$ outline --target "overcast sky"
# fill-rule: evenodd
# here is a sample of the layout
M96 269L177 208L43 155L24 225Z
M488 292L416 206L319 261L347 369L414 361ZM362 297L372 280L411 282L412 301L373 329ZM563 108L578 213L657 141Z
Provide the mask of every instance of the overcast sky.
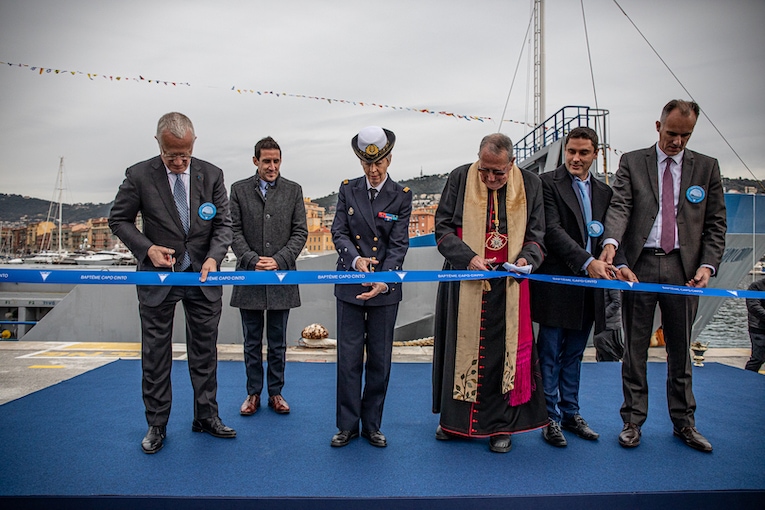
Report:
M48 199L54 196L60 155L66 167L64 202L110 202L123 179L125 168L159 153L153 136L159 116L170 111L182 111L193 120L198 138L193 155L224 168L227 186L254 173L251 148L258 139L270 134L282 145L282 175L302 184L306 196L320 197L337 190L341 180L361 175L361 168L350 148L350 140L363 126L380 124L398 135L389 174L396 180L449 172L458 165L475 160L480 137L500 129L515 141L525 135L533 116L528 50L524 52L503 124L499 123L525 39L532 0L379 0L187 1L0 0L0 62L71 72L42 72L25 67L0 65L0 191ZM765 128L765 2L758 0L617 0L758 178L765 179L762 151ZM654 124L668 99L689 98L612 0L584 0L598 106L609 110L609 168L616 170L619 153L649 146L658 139ZM595 106L580 1L545 0L546 112L549 116L564 105ZM752 177L705 118L701 117L688 147L718 158L725 177ZM417 112L417 108L492 119L482 122ZM310 96L383 105L387 107L316 100ZM250 91L287 93L283 95L259 95ZM176 82L176 86L153 83L148 80Z

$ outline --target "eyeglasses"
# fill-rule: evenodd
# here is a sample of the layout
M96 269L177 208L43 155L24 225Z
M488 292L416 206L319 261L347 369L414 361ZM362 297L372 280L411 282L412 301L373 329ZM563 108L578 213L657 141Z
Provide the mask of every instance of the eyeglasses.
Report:
M187 163L190 160L191 156L190 154L176 153L178 154L168 154L164 152L162 152L162 157L166 159L171 162L174 162L175 160L180 158L183 163Z
M494 175L496 177L502 177L506 175L508 170L504 169L490 169L478 167L478 171L484 174L488 174L490 173Z

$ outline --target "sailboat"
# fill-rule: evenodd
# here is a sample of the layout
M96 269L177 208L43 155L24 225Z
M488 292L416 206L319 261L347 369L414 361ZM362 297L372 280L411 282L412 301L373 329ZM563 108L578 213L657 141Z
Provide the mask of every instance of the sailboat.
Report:
M57 179L57 200L51 201L46 221L43 227L43 234L39 252L34 256L23 261L29 263L56 264L74 263L72 258L68 251L63 249L63 243L62 226L63 222L62 205L64 162L64 158L60 156L60 161ZM54 225L57 225L57 249L53 250L51 247L53 235L53 231L49 228L52 216Z

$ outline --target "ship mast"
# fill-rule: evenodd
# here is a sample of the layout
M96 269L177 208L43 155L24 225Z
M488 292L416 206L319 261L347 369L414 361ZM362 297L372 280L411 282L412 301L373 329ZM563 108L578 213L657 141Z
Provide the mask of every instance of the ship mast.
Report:
M544 28L544 15L543 0L534 0L534 124L538 127L545 119L545 61L544 40L543 36Z

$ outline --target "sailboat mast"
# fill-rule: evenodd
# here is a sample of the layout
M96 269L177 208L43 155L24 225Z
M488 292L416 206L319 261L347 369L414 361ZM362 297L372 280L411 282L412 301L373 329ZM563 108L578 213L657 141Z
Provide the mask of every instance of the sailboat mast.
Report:
M62 202L63 180L63 157L60 157L60 162L58 174L58 253L59 255L63 252L62 247Z

